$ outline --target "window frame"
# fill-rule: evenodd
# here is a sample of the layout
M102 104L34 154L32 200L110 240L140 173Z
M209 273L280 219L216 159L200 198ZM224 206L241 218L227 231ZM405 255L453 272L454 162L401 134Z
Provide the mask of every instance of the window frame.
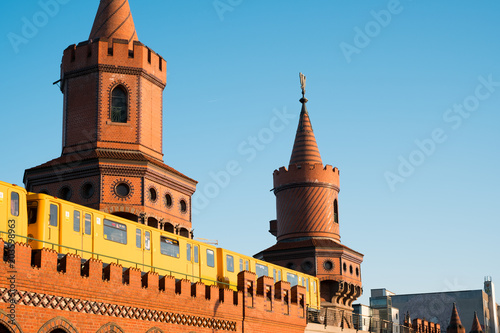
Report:
M128 238L127 225L121 223L106 219L104 219L103 224L103 236L105 240L113 242L124 245L127 245L128 241ZM121 231L122 239L124 238L124 241L114 240L109 237L106 231L110 229L112 229ZM113 223L121 227L124 227L124 229L118 228L114 226L110 226L109 223ZM125 235L125 237L122 236Z
M118 84L112 89L110 93L110 108L109 113L110 111L109 117L112 123L116 123L121 124L127 123L129 120L129 92L122 84ZM116 99L122 99L125 105L119 106L115 106L115 101L120 102ZM121 91L123 94L123 96L114 95L116 91ZM119 111L115 111L115 108L120 108ZM119 120L116 116L118 112ZM124 111L123 109L124 106Z

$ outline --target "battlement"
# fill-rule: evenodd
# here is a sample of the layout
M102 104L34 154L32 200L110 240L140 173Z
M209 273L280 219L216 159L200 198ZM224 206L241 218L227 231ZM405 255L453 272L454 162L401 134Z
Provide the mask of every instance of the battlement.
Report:
M288 169L285 167L281 167L273 172L274 186L275 189L281 186L294 183L327 183L339 187L339 170L335 167L328 165L324 166L320 163L304 163L300 164L291 164Z
M89 259L82 264L80 256L72 254L60 255L55 251L50 249L32 250L29 245L16 243L14 248L15 256L15 263L5 262L5 258L0 263L0 310L8 312L11 296L19 299L15 309L16 320L25 333L35 332L48 321L64 311L76 312L87 316L62 315L67 318L72 318L73 324L83 331L96 331L95 324L104 325L112 321L117 321L125 331L134 331L140 327L141 332L155 326L167 331L180 325L196 327L241 332L243 327L274 327L278 325L285 325L291 328L290 332L303 332L306 325L305 312L305 288L300 286L290 287L289 283L279 282L275 284L273 279L268 277L256 278L255 274L247 271L239 273L237 291L183 279L176 279L171 276L160 276L154 272L144 272L135 267L127 267L116 263L104 264L101 260ZM7 280L6 275L15 271L13 283ZM4 241L0 238L0 249L4 249ZM64 302L53 302L54 299L64 299ZM31 315L37 313L36 319Z
M86 71L98 65L106 65L111 66L116 69L120 68L127 69L139 69L143 70L157 79L164 85L166 84L166 61L158 54L137 40L130 45L127 40L117 39L110 40L103 38L81 42L77 45L71 45L64 51L61 68L61 79L63 79L69 74L80 71Z

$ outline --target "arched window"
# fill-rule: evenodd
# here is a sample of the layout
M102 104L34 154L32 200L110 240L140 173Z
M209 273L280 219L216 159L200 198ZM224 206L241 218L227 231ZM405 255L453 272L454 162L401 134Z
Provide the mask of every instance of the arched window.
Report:
M125 123L127 122L128 114L128 99L126 90L122 86L118 86L113 89L112 93L111 110L111 122Z
M338 203L336 198L334 201L334 222L337 223L338 223Z

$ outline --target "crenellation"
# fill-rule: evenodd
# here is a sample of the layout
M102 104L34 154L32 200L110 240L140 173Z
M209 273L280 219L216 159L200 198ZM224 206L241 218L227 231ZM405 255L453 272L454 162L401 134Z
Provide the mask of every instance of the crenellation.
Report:
M206 285L200 282L196 282L191 284L191 297L201 298L206 299L210 299L209 295L206 294Z
M123 266L115 263L111 263L107 265L103 268L102 275L102 279L106 281L106 280L110 282L108 283L115 284L123 284Z
M123 272L123 282L124 284L128 284L130 287L138 289L142 288L142 282L141 271L138 269L134 267L130 267Z
M175 293L181 295L185 296L187 295L191 295L191 281L190 281L186 279L181 279L175 282Z
M169 275L162 277L159 281L159 287L160 291L164 291L168 293L174 294L176 291L176 282L174 277L172 276L167 276Z
M158 273L150 271L144 274L141 279L141 284L143 288L149 288L153 290L160 290L159 280L159 276Z
M149 74L158 79L162 84L166 84L166 61L158 54L145 45L138 41L134 41L130 49L127 40L117 39L108 40L103 38L87 41L68 46L64 51L61 69L61 74L63 79L65 73L88 69L98 65L110 65L119 68L133 68L144 71Z

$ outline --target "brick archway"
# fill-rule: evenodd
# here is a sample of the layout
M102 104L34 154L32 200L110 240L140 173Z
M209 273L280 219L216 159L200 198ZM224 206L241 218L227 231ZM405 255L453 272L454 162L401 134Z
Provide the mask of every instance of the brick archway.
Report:
M7 328L9 333L23 333L23 332L17 323L17 321L14 325L10 324L9 325L10 319L4 311L0 310L0 325L2 325L6 328Z
M49 333L55 330L61 330L68 333L79 333L77 329L66 319L63 317L59 316L50 320L41 327L38 331L38 333Z
M164 333L164 331L156 327L154 327L150 329L145 333Z
M120 327L116 324L111 322L102 326L96 333L125 333L125 331Z

